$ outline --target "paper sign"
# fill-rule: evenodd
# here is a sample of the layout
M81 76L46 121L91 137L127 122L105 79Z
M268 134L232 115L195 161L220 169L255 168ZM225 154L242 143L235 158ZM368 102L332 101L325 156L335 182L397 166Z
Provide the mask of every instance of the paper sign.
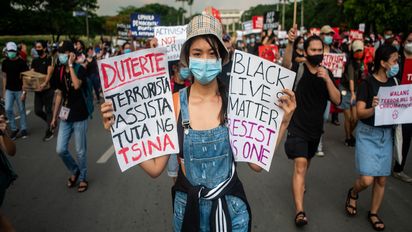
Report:
M114 123L111 128L111 134L116 154L117 160L122 171L124 171L144 161L167 154L178 153L179 149L176 127L176 121L173 104L171 87L169 79L167 55L166 48L156 48L154 49L146 49L98 61L99 72L101 79L101 84L106 101L112 102L114 110Z
M265 45L259 46L259 57L260 57L272 62L276 62L276 58L279 52L278 51L278 46L276 45L271 44L269 45Z
M279 97L283 95L282 90L285 88L292 89L296 73L281 66L250 54L236 50L234 54L229 92L228 109L228 124L231 146L235 161L240 162L248 162L253 163L269 171L273 156L278 135L284 112L277 105Z
M117 24L118 39L127 40L129 39L130 31L130 24Z
M269 11L264 13L264 23L263 28L264 30L273 29L275 30L278 29L279 25L279 12L273 11Z
M141 38L149 38L154 37L154 27L159 25L160 23L160 16L152 14L146 14L134 13L132 14L131 15L131 31L133 36Z
M408 58L410 59L405 59L404 62L403 70L402 79L401 83L404 84L412 84L412 58Z
M158 40L158 46L161 47L166 47L167 49L168 60L170 61L179 60L180 58L180 54L181 48L183 44L186 40L186 27L188 26L184 25L186 26L182 26L160 27L155 27L154 31L155 35L155 38L159 39Z
M325 53L324 56L323 60L321 64L321 65L326 67L328 69L333 73L334 78L341 78L344 70L344 66L346 62L346 57L344 53L340 54L336 53Z
M365 31L365 23L361 23L360 25L359 23L359 29L358 30L364 33Z
M380 87L378 92L379 104L375 109L375 126L399 124L412 123L412 84L407 85L401 85L389 87Z
M252 16L253 29L262 29L263 27L263 16Z

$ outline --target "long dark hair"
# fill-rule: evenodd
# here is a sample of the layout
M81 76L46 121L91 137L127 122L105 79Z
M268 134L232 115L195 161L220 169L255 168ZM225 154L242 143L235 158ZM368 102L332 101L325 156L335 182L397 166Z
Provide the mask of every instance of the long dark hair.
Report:
M215 54L217 54L217 58L221 58L223 60L222 61L226 59L227 53L225 49L214 35L200 35L190 39L185 47L184 53L187 54L186 57L186 63L189 64L189 60L190 48L194 40L200 38L204 39L210 46ZM226 122L227 114L227 108L228 102L226 90L226 87L221 80L217 77L216 77L218 85L218 89L220 97L221 97L222 103L221 109L219 113L219 117L221 124L225 123Z
M396 48L394 46L390 45L384 44L377 49L375 53L374 66L372 72L376 74L379 70L381 66L380 62L383 61L388 61L393 53L397 53L398 52Z

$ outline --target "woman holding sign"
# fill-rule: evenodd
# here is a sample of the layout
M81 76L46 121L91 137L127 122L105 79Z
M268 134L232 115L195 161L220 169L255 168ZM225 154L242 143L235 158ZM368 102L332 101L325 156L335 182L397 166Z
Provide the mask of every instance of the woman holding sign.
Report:
M384 230L385 226L383 222L377 214L383 199L387 175L388 177L391 172L391 167L393 144L393 125L375 126L375 108L380 103L377 95L380 87L397 85L393 77L399 72L398 57L398 53L395 47L388 45L383 45L377 49L375 54L373 74L368 77L360 84L357 95L357 115L360 120L357 125L356 132L356 140L355 161L357 170L360 176L356 180L353 187L348 190L345 207L346 213L350 216L355 216L357 213L357 207L358 193L364 190L371 185L373 186L372 193L372 202L370 210L368 213L368 218L373 228L378 231Z
M229 133L226 121L227 100L225 87L216 77L222 71L222 66L230 60L222 39L222 26L214 17L207 15L201 15L193 18L187 28L187 39L181 50L180 61L184 70L195 78L192 86L181 90L173 96L178 128L180 149L179 160L180 166L176 183L172 190L173 194L174 216L174 231L251 231L250 209L241 183L237 176L233 155L229 140ZM289 90L284 90L285 95L281 97L279 104L285 113L279 133L283 135L288 125L296 105L294 94ZM151 176L158 177L166 167L169 156L162 156L144 162L139 165ZM111 103L103 103L101 109L104 120L104 125L108 130L113 122L113 108ZM261 168L252 164L248 165L254 170L260 172ZM277 143L281 140L281 136L279 136Z

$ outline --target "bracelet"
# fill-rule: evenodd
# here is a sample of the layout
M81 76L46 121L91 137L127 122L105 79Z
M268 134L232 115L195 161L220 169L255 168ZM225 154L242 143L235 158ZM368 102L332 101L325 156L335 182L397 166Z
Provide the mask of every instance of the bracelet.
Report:
M73 64L69 64L69 67L73 67Z

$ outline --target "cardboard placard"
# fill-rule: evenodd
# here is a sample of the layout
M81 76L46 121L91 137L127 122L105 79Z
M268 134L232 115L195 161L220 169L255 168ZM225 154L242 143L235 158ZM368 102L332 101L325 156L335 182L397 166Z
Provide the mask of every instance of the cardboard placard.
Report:
M157 48L153 49L146 49L98 61L99 72L101 79L102 88L106 101L112 102L114 110L114 123L111 127L111 134L116 154L117 160L122 171L124 171L144 161L164 155L178 153L179 149L176 126L176 121L173 104L171 87L169 78L166 48Z
M186 26L182 26L160 27L155 27L154 35L158 40L158 46L161 47L165 47L167 48L168 60L170 61L179 60L180 58L180 54L182 46L186 40L186 27L188 26L184 25Z
M284 112L277 105L279 97L283 95L282 90L285 88L292 89L296 73L272 62L250 54L236 50L234 54L229 92L228 109L228 124L230 141L235 161L240 162L248 162L253 163L269 171L273 156L275 151L275 147Z
M386 125L403 124L408 123L412 123L412 84L407 85L401 85L389 87L380 87L378 92L379 104L375 109L375 126Z

